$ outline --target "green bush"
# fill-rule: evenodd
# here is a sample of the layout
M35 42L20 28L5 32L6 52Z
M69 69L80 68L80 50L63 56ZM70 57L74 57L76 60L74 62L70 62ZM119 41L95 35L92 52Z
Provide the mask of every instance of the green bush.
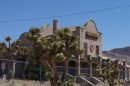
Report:
M53 76L52 72L45 72L45 76L46 80L50 80Z
M74 86L73 83L73 81L69 80L70 81L66 81L63 86Z
M40 65L36 65L28 64L24 72L25 78L29 80L39 80L40 82L40 75L41 77L42 82L43 81L47 80L45 73L45 71L43 67L42 66L40 71ZM41 73L40 74L40 72L41 72Z

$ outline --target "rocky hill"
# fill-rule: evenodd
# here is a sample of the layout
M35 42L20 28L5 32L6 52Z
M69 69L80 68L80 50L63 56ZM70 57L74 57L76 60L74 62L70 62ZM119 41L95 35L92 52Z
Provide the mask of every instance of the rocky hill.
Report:
M113 49L108 51L104 51L103 54L105 56L107 56L113 58L121 59L122 60L126 60L130 65L130 45L129 47L119 48Z

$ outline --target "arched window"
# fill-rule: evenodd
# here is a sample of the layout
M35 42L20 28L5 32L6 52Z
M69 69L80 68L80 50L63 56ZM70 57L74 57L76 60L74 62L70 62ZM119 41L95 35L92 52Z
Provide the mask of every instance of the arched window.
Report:
M99 47L100 46L96 45L96 55L99 55Z

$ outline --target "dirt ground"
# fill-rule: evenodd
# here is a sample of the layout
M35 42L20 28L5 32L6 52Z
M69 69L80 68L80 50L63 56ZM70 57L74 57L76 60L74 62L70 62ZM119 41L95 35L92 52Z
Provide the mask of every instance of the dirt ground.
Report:
M48 81L46 82L42 82L41 85L40 84L40 82L38 81L29 81L25 80L27 81L23 80L14 80L14 85L13 86L46 86L50 86L50 82ZM12 86L12 82L12 80L8 81L9 82L1 80L0 81L0 86Z

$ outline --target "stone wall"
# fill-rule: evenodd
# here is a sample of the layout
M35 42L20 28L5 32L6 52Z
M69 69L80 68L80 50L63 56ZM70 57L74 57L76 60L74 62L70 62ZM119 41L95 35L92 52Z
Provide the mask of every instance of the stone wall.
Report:
M87 54L87 55L91 55L92 57L96 57L97 56L96 51L96 46L99 46L99 56L102 56L102 34L99 32L98 31L96 26L94 22L93 21L89 21L85 24L84 29L80 29L80 45L81 49L84 49L84 43L88 44L87 45L87 50L86 48ZM96 35L97 35L97 39L91 38L86 38L86 32ZM92 48L93 45L93 50Z

